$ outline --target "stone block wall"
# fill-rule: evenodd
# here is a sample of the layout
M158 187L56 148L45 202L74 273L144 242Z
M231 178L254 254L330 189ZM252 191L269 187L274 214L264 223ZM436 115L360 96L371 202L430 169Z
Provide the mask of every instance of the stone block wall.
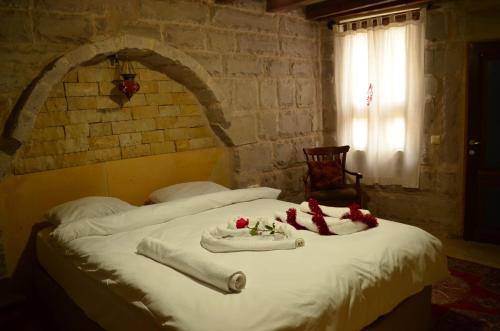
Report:
M321 84L318 79L320 70L319 23L306 21L300 12L281 14L265 13L265 0L200 1L188 0L151 0L120 2L113 0L74 2L58 0L38 0L34 1L4 1L0 3L0 17L9 21L8 28L0 33L0 48L3 59L0 63L0 87L0 122L2 126L23 91L51 61L84 43L96 42L124 34L154 39L183 51L201 64L214 79L218 89L224 93L223 103L224 115L230 124L227 132L235 146L231 148L235 167L235 185L240 187L257 183L284 188L284 199L300 201L303 190L302 184L303 164L302 147L320 144L322 140ZM87 129L82 127L67 127L68 135L78 135L75 131ZM95 93L95 87L88 85L88 93ZM59 129L49 134L61 134Z
M463 231L463 205L464 147L466 119L466 65L467 42L500 38L500 2L496 0L475 1L471 0L457 0L455 1L439 1L427 12L426 23L425 68L425 104L423 128L424 137L421 164L420 189L406 189L395 186L365 186L370 210L381 217L420 226L436 234L461 238ZM335 102L331 74L334 69L322 71L323 91L323 112L325 141L335 141L335 125L330 126L335 120ZM333 65L332 53L331 32L326 29L322 30L323 67L327 68ZM430 135L440 136L440 144L430 145Z
M0 129L4 126L22 93L54 60L82 45L126 34L148 38L175 47L196 60L208 71L223 96L224 117L231 123L227 131L235 145L231 147L235 169L235 185L241 187L257 183L283 188L283 199L297 201L302 198L302 177L304 169L301 147L335 143L335 97L333 89L333 52L332 33L322 24L306 21L301 13L273 14L265 13L265 0L152 0L130 1L102 0L77 1L55 0L2 0L0 4L0 21L4 23L0 35ZM463 143L465 128L466 45L468 41L500 38L500 5L498 0L438 1L427 13L425 63L426 104L424 118L424 146L422 158L420 189L409 190L398 187L366 186L370 209L378 216L417 225L443 235L461 236L462 226ZM118 108L113 99L110 68L92 66L70 73L64 82L55 88L38 117L29 143L23 146L13 167L13 173L24 173L109 159L154 154L194 147L182 142L199 134L183 139L178 134L167 109L175 101L157 93L169 80L147 79L139 74L144 92L130 103ZM441 144L430 145L430 135L440 135ZM181 97L174 103L181 104L186 100Z
M116 81L121 79L118 69L111 61L106 60L94 65L77 68L68 73L63 81L55 86L36 118L30 141L22 145L14 162L14 173L19 174L121 159L184 151L214 146L216 142L214 135L209 127L202 107L191 92L162 73L150 69L138 62L132 62L140 89L129 101L117 88Z
M0 279L4 277L3 276L7 274L7 268L6 264L5 253L2 239L2 231L0 231Z
M227 133L234 144L230 149L233 156L235 186L242 187L256 183L283 188L282 199L300 201L303 193L302 177L304 172L302 147L319 145L323 139L321 101L319 23L306 21L301 12L275 14L265 13L265 0L152 0L130 1L102 0L75 1L57 0L2 0L0 4L0 19L4 27L0 32L0 130L2 130L24 91L57 59L82 45L126 35L148 38L176 48L194 59L208 72L223 95L222 104L225 119L230 123ZM119 110L109 94L111 85L87 80L91 77L109 78L109 70L86 70L75 78L68 76L66 84L56 88L37 118L30 142L19 151L10 173L17 174L110 159L171 151L175 146L164 142L173 141L178 150L194 147L166 134L172 124L160 112L159 104L157 117L149 117L153 111L143 102L160 103L159 97L142 94ZM162 140L155 130L164 130ZM203 139L196 142L204 145Z

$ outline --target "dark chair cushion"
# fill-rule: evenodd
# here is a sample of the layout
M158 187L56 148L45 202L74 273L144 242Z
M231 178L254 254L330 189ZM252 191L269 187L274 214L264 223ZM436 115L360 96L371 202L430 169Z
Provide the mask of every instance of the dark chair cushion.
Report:
M334 160L310 161L307 162L309 170L311 187L314 190L325 190L344 187L343 174L343 170L339 159Z
M328 190L311 191L308 198L314 198L320 202L325 201L332 201L336 200L345 201L355 201L358 197L356 189L353 187L345 186L347 187Z

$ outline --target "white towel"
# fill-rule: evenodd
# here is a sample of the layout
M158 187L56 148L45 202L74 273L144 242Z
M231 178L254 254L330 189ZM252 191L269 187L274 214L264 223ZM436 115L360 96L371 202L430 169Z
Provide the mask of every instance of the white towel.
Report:
M350 212L350 209L347 207L334 207L319 205L319 206L325 215L331 217L337 218L341 218L345 214ZM311 213L308 202L306 201L305 201L300 204L300 211L301 211L305 213ZM360 211L364 214L366 214L370 213L369 211L364 209L360 209Z
M201 254L196 254L191 251L181 249L170 244L170 243L146 236L137 247L137 252L158 262L164 264L206 283L214 286L226 292L239 292L246 286L246 277L244 273L234 268L219 264Z
M324 217L326 223L330 232L334 234L341 235L346 235L361 231L362 231L368 228L368 225L362 222L354 222L349 219L341 219L333 217ZM297 212L296 223L304 227L308 230L318 233L318 229L316 225L312 220L312 215L300 212ZM287 217L286 212L275 212L275 218L280 221L286 223Z
M265 218L259 218L255 219L251 219L249 226L253 227L258 220L261 227L270 226L274 223L277 231L285 234L263 235L251 236L249 228L236 229L234 221L229 221L227 226L216 226L205 231L202 235L200 244L206 249L212 252L258 251L278 250L289 249L293 249L304 246L305 242L302 238L296 238L296 229L285 223L276 222L270 221Z

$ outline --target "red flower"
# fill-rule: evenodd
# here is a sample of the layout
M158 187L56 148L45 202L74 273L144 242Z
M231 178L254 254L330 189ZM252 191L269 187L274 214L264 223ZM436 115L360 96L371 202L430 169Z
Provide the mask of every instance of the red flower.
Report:
M250 219L241 217L242 218L237 219L236 222L236 228L240 229L243 228L247 227L249 224L249 220Z

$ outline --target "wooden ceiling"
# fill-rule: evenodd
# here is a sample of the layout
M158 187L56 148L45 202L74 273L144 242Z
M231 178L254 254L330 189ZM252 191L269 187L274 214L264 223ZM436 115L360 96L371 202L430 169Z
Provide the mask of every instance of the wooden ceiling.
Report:
M429 0L267 0L267 11L272 12L282 12L304 7L307 19L316 20L337 20L366 15L371 15L390 10L401 10L417 6L421 6L431 1Z

